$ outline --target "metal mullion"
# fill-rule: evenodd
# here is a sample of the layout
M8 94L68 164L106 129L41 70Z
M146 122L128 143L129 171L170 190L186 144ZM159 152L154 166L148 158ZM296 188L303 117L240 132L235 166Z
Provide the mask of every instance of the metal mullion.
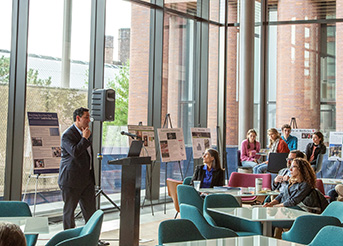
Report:
M28 22L29 14L29 0L12 0L12 29L11 46L10 69L9 87L8 110L7 133L5 172L4 197L5 200L21 200L23 164L24 142L25 113L26 103L26 85L27 63Z
M92 0L91 17L90 51L89 75L88 92L88 108L91 108L91 104L92 90L95 88L101 89L104 88L104 60L105 38L106 7L106 0ZM93 159L93 163L97 163L100 162L99 165L94 165L96 185L100 186L101 176L101 161L97 160L97 153L102 153L102 122L96 121L92 123L93 142L92 143L94 152ZM97 203L98 209L100 206L100 196L97 199Z

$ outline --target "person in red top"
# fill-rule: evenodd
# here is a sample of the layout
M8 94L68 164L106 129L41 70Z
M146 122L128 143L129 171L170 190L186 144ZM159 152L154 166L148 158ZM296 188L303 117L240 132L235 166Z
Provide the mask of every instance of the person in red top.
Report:
M278 129L273 128L269 128L271 129L268 129L268 134L270 142L268 148L269 146L269 153L288 153L290 152L287 144L280 136L280 135L277 130ZM267 161L255 166L253 169L253 173L264 173L267 171L268 161L267 159Z

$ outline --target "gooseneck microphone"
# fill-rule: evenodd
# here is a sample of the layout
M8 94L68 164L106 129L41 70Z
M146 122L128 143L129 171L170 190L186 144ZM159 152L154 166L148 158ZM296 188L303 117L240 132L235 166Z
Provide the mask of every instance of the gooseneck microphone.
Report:
M131 137L132 139L137 138L141 138L135 134L129 133L130 132L121 131L121 135L125 135Z

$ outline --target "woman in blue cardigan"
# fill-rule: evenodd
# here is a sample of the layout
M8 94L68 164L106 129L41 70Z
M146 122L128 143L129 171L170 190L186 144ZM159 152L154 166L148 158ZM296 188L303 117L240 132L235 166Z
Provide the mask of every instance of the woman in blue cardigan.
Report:
M214 149L207 149L203 156L203 160L204 164L196 167L192 178L191 185L193 185L193 181L201 181L200 187L203 188L213 188L213 186L223 186L224 184L225 175L224 170L221 166L218 151Z

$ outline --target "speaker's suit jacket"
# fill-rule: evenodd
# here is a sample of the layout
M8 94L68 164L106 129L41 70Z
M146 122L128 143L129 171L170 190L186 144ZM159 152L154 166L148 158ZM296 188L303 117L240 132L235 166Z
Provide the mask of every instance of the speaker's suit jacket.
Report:
M83 138L76 128L74 124L66 130L62 135L61 148L62 152L60 166L58 183L61 189L64 187L82 188L88 186L90 181L95 185L94 170L92 159L88 152L87 148L91 146L91 136L89 139ZM91 147L91 153L93 157L93 152ZM90 165L92 165L92 168L90 172Z

